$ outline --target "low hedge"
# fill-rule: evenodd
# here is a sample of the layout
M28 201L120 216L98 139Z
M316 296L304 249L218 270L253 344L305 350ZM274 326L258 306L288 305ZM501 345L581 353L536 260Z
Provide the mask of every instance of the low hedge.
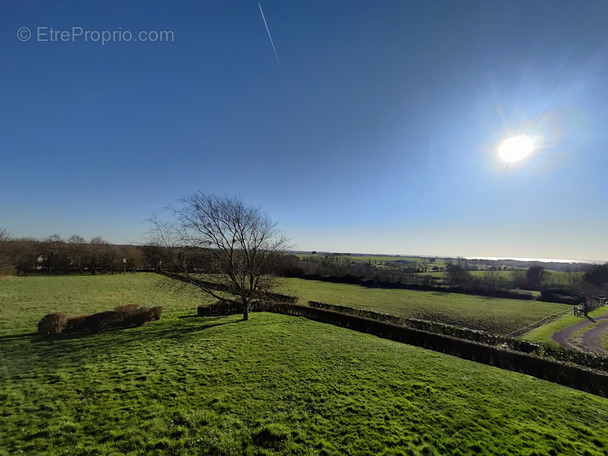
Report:
M559 303L563 304L572 305L578 305L585 301L580 299L582 298L558 293L545 292L543 289L540 296L536 299L539 301Z
M399 317L389 314L382 313L371 310L356 309L348 306L335 305L314 301L308 301L309 306L363 317L392 323L435 333L442 334L491 345L496 345L505 342L505 337L479 330L474 330L436 322L409 318Z
M158 306L154 307L148 307L136 305L128 305L124 306L120 306L111 311L106 311L88 315L83 315L70 317L61 312L56 312L45 315L38 323L38 333L42 335L56 335L64 333L68 334L79 333L97 333L110 328L117 328L133 326L141 326L150 321L160 319L162 312L162 307Z
M38 333L44 335L50 335L59 334L65 327L68 321L68 317L65 313L61 312L54 312L46 315L39 321L38 326Z
M608 372L608 357L572 349L556 348L548 344L538 344L512 337L498 335L479 330L468 329L440 323L408 318L403 318L368 310L356 309L351 307L335 305L313 301L309 301L309 306L334 311L392 323L426 331L494 346L499 346L520 352L533 354L579 365L589 368Z
M203 306L205 305L198 306L197 312L198 316L202 317L217 316L237 314L243 312L242 304L232 301L219 300L215 304Z
M200 317L220 316L238 314L243 312L243 307L241 303L234 301L220 300L215 303L210 305L204 305L198 306L197 313ZM282 301L256 301L250 304L249 312L275 312L283 304L292 304Z

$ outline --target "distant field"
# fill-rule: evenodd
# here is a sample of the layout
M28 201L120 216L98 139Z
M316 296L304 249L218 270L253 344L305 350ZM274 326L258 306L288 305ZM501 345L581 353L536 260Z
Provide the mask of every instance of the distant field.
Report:
M377 266L383 266L386 262L403 261L417 262L420 263L426 262L431 258L423 257L386 256L378 255L337 255L336 258L347 258L354 261L365 263L370 263ZM322 258L327 255L321 254L296 254L300 259L315 258ZM430 259L435 262L429 264L431 268L434 266L445 267L445 260L440 258L435 259ZM333 257L330 253L328 256Z
M418 257L387 256L379 255L361 255L359 256L355 255L327 254L321 253L319 254L296 254L300 258L306 258L310 257L315 258L322 258L326 256L334 256L339 257L348 258L355 261L376 261L381 262L403 260L414 261L422 259Z
M445 260L440 258L434 259L429 258L425 257L414 257L392 256L352 256L348 258L358 261L366 262L369 261L379 263L406 261L422 263L427 263L431 266L445 267Z
M550 315L569 309L566 305L553 303L495 298L468 295L464 294L368 288L356 285L337 284L299 279L283 279L281 290L284 293L298 296L302 303L312 300L393 314L399 316L431 320L504 334L523 328Z
M3 313L0 334L0 454L5 455L273 455L584 455L604 455L608 446L608 400L526 376L305 319L274 314L253 314L247 323L237 318L193 318L199 297L156 290L154 274L126 276L9 278L0 280L0 307ZM61 309L71 314L112 308L125 302L165 305L164 317L143 327L48 341L31 335L39 318L48 311Z

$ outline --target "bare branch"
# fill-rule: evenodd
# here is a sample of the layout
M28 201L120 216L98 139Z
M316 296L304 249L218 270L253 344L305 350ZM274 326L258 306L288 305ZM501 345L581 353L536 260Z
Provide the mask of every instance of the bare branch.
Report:
M11 236L10 235L6 229L0 227L0 242L11 240Z
M204 292L218 299L223 299L222 293L228 292L239 298L243 308L243 319L247 319L251 302L272 288L274 281L271 275L272 264L287 247L286 239L269 217L259 209L246 206L241 200L213 194L198 192L179 201L178 206L169 207L171 221L162 221L155 216L148 220L151 225L151 244L158 249L158 270L178 275L182 282L194 285Z

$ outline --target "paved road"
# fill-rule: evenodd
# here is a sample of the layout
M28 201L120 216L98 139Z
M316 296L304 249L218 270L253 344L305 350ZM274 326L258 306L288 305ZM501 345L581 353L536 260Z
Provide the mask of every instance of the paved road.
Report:
M584 333L579 339L580 344L588 349L593 352L604 355L608 355L608 351L604 349L602 343L602 339L608 330L608 321L600 323L597 326Z
M603 322L599 324L594 328L588 331L577 340L573 340L573 335L587 326L591 325L600 320L608 319L608 313L591 319L589 318L555 333L552 337L554 341L565 347L586 351L608 355L608 353L602 346L601 339L608 331L608 322Z

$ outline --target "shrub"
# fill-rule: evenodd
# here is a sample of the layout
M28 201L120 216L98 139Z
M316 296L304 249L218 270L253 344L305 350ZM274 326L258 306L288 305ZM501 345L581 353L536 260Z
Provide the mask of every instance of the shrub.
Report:
M128 313L122 313L120 325L123 326L129 326L133 325L138 326L142 326L146 322L146 318L145 311L138 307L139 308Z
M546 287L541 290L541 295L537 300L543 301L561 303L571 305L577 305L583 303L585 300L583 296L577 294L570 290L562 288L554 288Z
M121 320L119 315L113 311L108 311L89 315L84 315L72 317L68 317L64 332L69 333L97 333L107 328L116 326Z
M96 333L108 328L116 328L133 325L140 326L150 321L160 319L162 312L162 307L158 306L150 308L133 304L123 306L119 306L112 311L106 311L88 315L84 315L69 317L62 313L58 312L46 315L38 324L38 333L43 334L78 333Z
M156 307L152 307L151 310L153 317L154 320L159 320L161 316L163 308L160 306L154 306Z
M159 320L162 313L162 306L148 307L131 304L128 305L120 306L115 308L115 312L120 316L120 321L116 326L131 326L129 325L141 326L146 323L153 320Z
M82 316L68 317L68 318L63 332L68 333L81 333L87 331L87 319L91 315L80 315Z
M67 322L68 318L64 313L60 312L56 312L45 315L38 324L38 333L45 335L55 335L61 333L65 327Z
M198 306L198 316L208 316L227 315L239 313L243 312L242 304L236 302L223 300L220 300L215 303L209 306Z
M123 317L130 314L136 312L139 308L140 310L140 306L136 304L126 304L128 305L118 306L113 310L117 313L122 317Z
M120 315L114 311L104 311L106 312L97 313L89 316L85 319L84 326L86 331L89 332L96 333L101 331L108 327L116 327L120 323L121 319Z

